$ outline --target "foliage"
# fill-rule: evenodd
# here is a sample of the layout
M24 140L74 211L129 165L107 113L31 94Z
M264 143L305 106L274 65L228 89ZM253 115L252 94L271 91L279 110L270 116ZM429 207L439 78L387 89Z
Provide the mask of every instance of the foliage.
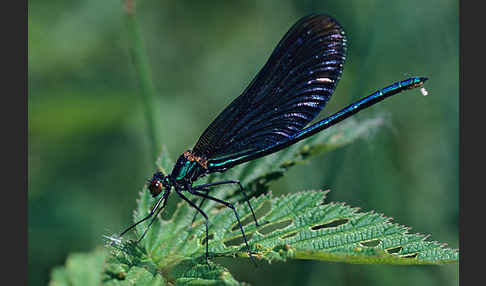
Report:
M459 63L458 2L449 0L417 1L314 1L245 1L198 1L137 1L138 18L151 69L157 100L153 106L160 137L173 158L191 146L211 120L244 89L262 66L276 44L294 21L310 13L328 13L340 21L348 36L349 50L343 76L335 93L321 116L325 116L389 83L415 75L428 76L427 88L431 95L426 97L403 95L373 107L356 119L379 115L388 115L383 120L387 126L369 140L361 140L294 168L268 186L276 197L302 190L333 189L327 196L327 201L339 201L368 210L375 209L395 218L397 222L413 226L415 232L431 233L436 240L447 241L452 249L459 246L459 139ZM144 180L154 172L154 160L141 94L139 74L135 74L125 20L119 0L54 1L46 0L28 2L28 211L28 285L47 285L54 266L61 265L75 252L86 252L102 244L104 234L119 233L131 220L136 194ZM322 262L313 260L290 260L285 263L261 264L257 270L246 259L214 258L215 262L224 264L239 281L248 281L255 285L413 285L446 286L459 284L459 264L453 263L437 267L403 267ZM175 210L176 196L171 196L164 218ZM234 190L224 189L217 193L225 197ZM242 198L234 193L233 202ZM362 126L356 120L354 128Z
M283 175L288 168L313 156L349 143L367 134L381 124L380 119L370 119L360 123L360 128L353 128L355 120L349 120L307 141L292 146L284 151L236 168L234 172L214 175L207 181L214 181L233 176L240 177L245 184L253 189L251 201L261 225L256 228L247 203L237 203L237 209L244 227L252 255L259 263L297 259L307 259L367 264L399 264L404 265L439 264L458 261L458 250L445 248L443 244L426 240L427 236L407 233L409 228L392 223L389 218L374 212L361 212L342 203L323 203L328 191L304 191L276 198L268 190L267 183ZM99 268L88 276L95 281L103 281L105 285L163 285L167 282L178 285L235 285L239 284L227 269L211 261L209 265L205 264L205 226L202 215L191 225L195 210L181 200L170 219L158 219L141 242L127 241L114 237L107 237L109 254L98 250L90 256L74 255L69 258L65 268L54 270L51 285L60 285L69 280L72 285L84 270ZM249 257L243 239L232 210L208 202L204 207L210 218L209 252L211 257ZM147 215L154 201L148 191L142 189L133 220L138 221ZM172 163L165 149L157 164L166 174ZM234 199L240 197L236 189L221 187L215 194L225 194ZM137 238L145 231L146 223L136 227ZM107 258L105 266L101 271L100 259L105 254ZM84 259L89 268L80 263Z

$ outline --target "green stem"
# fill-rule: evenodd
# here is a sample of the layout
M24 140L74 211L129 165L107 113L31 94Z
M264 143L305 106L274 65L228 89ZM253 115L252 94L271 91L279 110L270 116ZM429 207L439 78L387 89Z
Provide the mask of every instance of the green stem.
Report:
M140 92L143 104L144 112L146 120L149 138L151 154L151 159L154 163L161 150L160 135L158 132L159 128L158 127L155 108L158 106L150 68L146 51L135 13L135 0L124 0L124 11L128 37L130 46L129 48L133 63L135 67L136 73L139 79L140 87Z

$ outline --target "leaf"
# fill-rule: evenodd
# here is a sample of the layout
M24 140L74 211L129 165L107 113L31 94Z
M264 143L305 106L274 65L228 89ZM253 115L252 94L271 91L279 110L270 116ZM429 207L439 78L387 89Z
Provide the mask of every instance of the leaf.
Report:
M234 279L227 269L219 265L211 263L208 267L205 263L201 264L193 259L181 259L167 267L162 267L155 265L150 256L142 247L132 241L120 243L112 243L110 265L104 269L106 276L112 278L110 281L106 280L104 284L111 285L165 285L165 280L161 275L161 273L170 279L168 284L185 285L242 285ZM124 284L126 280L130 280L129 274L133 271L132 280L141 284ZM148 282L141 283L137 278L143 276ZM155 278L160 284L154 283Z
M308 259L354 263L415 265L454 262L458 260L458 250L446 248L444 244L427 240L428 236L408 233L409 228L391 222L389 218L374 212L361 212L342 203L323 203L328 191L306 191L273 198L267 187L268 182L279 178L291 167L304 162L311 157L341 147L367 135L384 123L380 118L362 121L359 126L355 120L350 120L277 153L231 169L222 174L216 174L204 179L199 183L239 178L252 197L251 202L261 226L256 227L247 203L237 202L243 198L237 188L225 186L210 191L213 196L234 202L246 235L253 257L260 262L284 261L288 259ZM226 268L213 262L212 258L221 256L248 257L246 246L232 210L208 201L203 207L209 218L209 266L205 262L205 221L200 214L191 226L195 211L185 201L179 201L173 215L164 220L160 214L141 243L122 240L116 237L108 237L108 248L111 252L104 267L102 283L111 285L240 285ZM155 201L145 188L141 191L134 214L135 223L148 215ZM54 271L52 285L66 285L77 275L74 270L83 271L72 267L73 273L60 268ZM173 164L165 147L156 165L164 174L168 174ZM148 221L135 227L136 237L140 237L147 227ZM73 265L67 263L66 269Z
M238 205L238 212L241 218L250 247L256 258L270 262L292 258L311 259L357 263L416 264L438 264L458 260L458 251L445 248L443 244L427 241L425 235L408 233L408 228L390 222L390 219L373 212L359 213L357 208L352 208L342 203L334 203L322 204L327 192L317 191L306 191L277 198L267 194L252 200L252 204L259 215L258 220L269 222L257 228L254 223L248 206L244 204ZM154 262L157 268L170 268L182 261L196 258L203 263L205 251L204 243L205 235L204 221L200 217L191 228L190 225L194 211L187 203L181 202L171 220L161 220L149 232L141 243L146 251L146 257ZM232 210L225 208L217 210L213 209L210 214L209 235L209 251L211 256L248 256L242 237ZM145 229L141 227L136 230L141 234Z
M436 264L458 260L458 250L445 249L442 245L435 242L427 242L424 235L407 233L408 228L391 223L390 219L374 212L358 213L356 208L352 208L342 203L321 204L327 192L319 192L307 191L272 200L272 211L263 218L272 222L288 222L284 228L265 233L265 228L258 229L252 239L252 243L260 244L266 247L269 252L264 254L277 259L291 257L296 258L359 263L414 264ZM280 257L274 252L278 249Z
M419 234L408 234L408 228L390 222L388 218L374 212L359 213L357 208L352 208L342 203L322 204L327 192L317 191L307 191L276 198L271 195L261 195L251 200L260 223L268 222L257 228L246 203L236 204L253 256L267 262L290 259L311 259L355 263L418 264L438 264L458 260L458 251L446 248L437 242L426 241L426 236ZM205 263L205 225L201 214L191 226L195 210L182 200L169 220L159 216L145 237L136 248L138 257L130 265L137 265L148 261L171 282L232 285L237 283L225 268L211 262L211 269ZM200 183L239 178L245 187L250 188L254 197L261 193L267 193L267 183L279 177L291 167L304 162L311 157L346 145L369 134L384 122L380 118L364 120L359 124L354 120L349 120L307 140L274 154L229 170L225 173L213 175ZM243 238L232 210L208 201L203 207L209 218L209 251L211 257L223 256L248 257ZM141 190L133 221L138 221L147 215L155 201L146 190ZM231 198L233 202L242 198L237 188L222 187L212 190L212 195L221 198ZM165 149L157 164L166 175L173 163ZM113 245L119 251L133 257L133 246L127 248L127 241ZM141 224L136 227L137 238L145 231L147 224Z

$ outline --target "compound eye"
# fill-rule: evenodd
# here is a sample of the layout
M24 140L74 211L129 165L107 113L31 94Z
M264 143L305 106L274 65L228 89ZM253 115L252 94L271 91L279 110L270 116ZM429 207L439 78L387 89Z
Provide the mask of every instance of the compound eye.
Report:
M148 188L153 197L155 197L161 193L162 191L162 184L160 180L158 179L152 179Z

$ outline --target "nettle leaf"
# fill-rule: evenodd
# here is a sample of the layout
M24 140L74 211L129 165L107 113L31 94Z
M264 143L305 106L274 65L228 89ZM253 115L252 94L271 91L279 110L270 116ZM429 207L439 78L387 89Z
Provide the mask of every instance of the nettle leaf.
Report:
M362 263L415 264L437 264L458 260L458 251L445 248L443 244L427 241L425 235L408 233L409 228L392 223L383 215L372 212L358 212L358 208L352 208L342 203L323 203L327 191L306 191L277 198L269 194L251 200L259 221L267 223L257 228L251 216L249 208L246 204L239 204L237 210L241 218L250 247L256 258L270 262L274 260L285 260L289 258L295 258ZM161 220L151 229L141 244L146 251L144 255L152 261L157 267L170 268L181 261L189 259L198 259L204 263L205 246L205 230L203 217L199 217L192 226L190 224L194 214L194 209L184 202L180 202L174 215L169 221ZM224 208L210 210L209 241L209 251L211 256L248 256L243 239L232 210ZM145 231L145 226L140 226L137 230L139 236ZM143 217L146 211L136 217Z
M238 204L237 209L243 224L253 256L260 262L284 261L288 259L307 259L369 264L399 264L403 265L438 264L458 261L458 250L445 248L445 244L426 240L426 235L408 233L409 228L390 222L390 219L374 212L358 212L358 208L353 208L341 203L323 203L328 191L305 191L280 197L273 197L270 193L251 200L259 221L267 223L257 228L251 216L249 208L246 204ZM190 225L195 211L187 204L181 201L178 205L176 212L170 220L159 220L139 244L123 241L113 245L115 260L122 264L128 269L135 267L145 267L153 270L154 275L162 273L166 281L179 285L193 284L203 285L234 285L239 284L223 266L212 263L205 265L205 233L204 220L200 218ZM232 211L226 208L214 208L208 214L210 218L209 252L211 257L227 256L236 257L248 257L242 236ZM139 200L140 213L135 214L136 220L147 214L145 200ZM136 231L139 237L145 229L141 225ZM142 197L146 196L144 191Z
M277 153L231 169L224 173L209 176L199 184L238 178L253 197L251 201L261 226L256 228L247 203L235 203L253 255L257 260L269 262L290 259L308 259L354 263L387 264L437 264L458 260L458 250L445 248L441 243L426 241L426 235L408 233L409 228L392 223L390 219L374 212L361 212L342 203L324 203L327 191L305 191L281 197L273 197L266 186L269 182L282 176L288 168L306 161L309 157L341 147L367 135L383 124L383 120L379 118L362 121L358 124L356 120L350 120ZM215 284L234 285L238 283L225 268L212 262L209 266L205 264L205 221L200 214L191 226L196 211L183 201L180 201L173 215L168 219L158 218L142 241L136 246L130 242L121 242L113 245L114 249L128 257L133 256L126 265L138 266L147 262L171 283L180 284L198 284L211 285ZM211 257L225 256L248 257L242 235L232 210L209 201L202 207L209 217L209 251ZM133 220L138 221L147 215L155 202L145 187L141 192ZM212 196L229 199L234 202L242 199L236 186L224 186L211 191ZM173 164L165 150L158 162L159 168L167 175ZM142 224L136 227L136 237L140 237L148 224ZM137 256L132 255L135 248Z
M298 259L308 259L352 263L417 265L422 264L438 264L458 261L458 250L446 248L444 244L428 240L426 235L408 233L409 228L391 222L390 218L374 212L361 212L342 203L323 203L328 191L305 191L274 198L267 186L268 182L279 178L291 167L304 162L311 157L346 145L373 132L385 122L380 118L358 121L351 119L277 153L233 168L222 174L215 174L202 179L198 184L230 179L240 179L250 197L260 226L256 227L247 203L242 202L242 195L237 187L224 185L211 191L211 195L234 202L244 228L253 257L260 263ZM226 268L213 262L215 256L248 257L246 246L232 210L210 201L206 202L202 207L209 217L209 245L210 261L208 266L205 262L205 221L201 215L191 224L196 211L183 201L179 201L173 214L164 220L160 215L140 243L108 236L108 248L111 252L107 257L101 277L104 285L240 285ZM145 186L140 194L134 214L134 221L138 221L148 215L155 202ZM156 165L165 174L169 174L173 165L165 147ZM53 274L54 281L67 281L76 275L58 268ZM135 238L140 237L148 225L148 221L135 227Z

